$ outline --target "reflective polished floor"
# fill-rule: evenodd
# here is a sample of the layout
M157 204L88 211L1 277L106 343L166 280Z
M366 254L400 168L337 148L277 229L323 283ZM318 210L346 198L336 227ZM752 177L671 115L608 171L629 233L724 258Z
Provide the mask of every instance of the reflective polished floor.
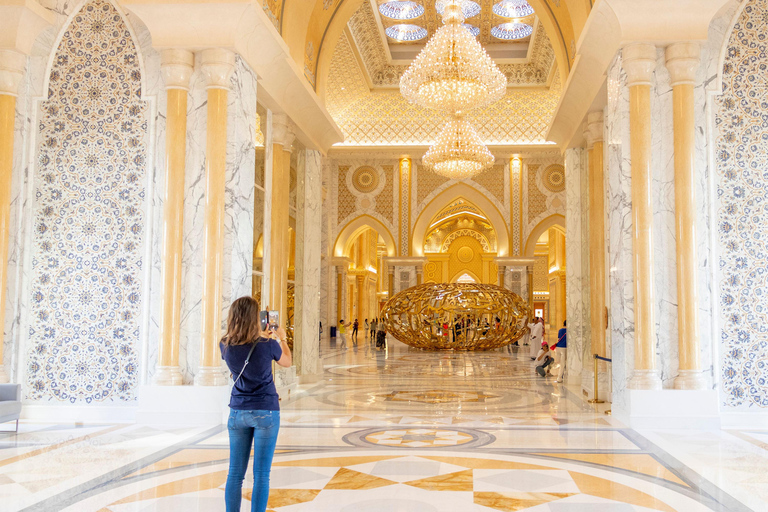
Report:
M361 338L358 344L323 346L324 376L319 382L305 387L282 406L282 423L272 474L269 510L276 512L411 512L529 511L533 512L768 511L768 432L721 431L633 431L582 400L580 389L534 375L527 348L481 353L421 352L391 341L387 350L377 351ZM22 422L19 433L0 433L0 510L103 512L161 511L165 512L224 511L223 490L227 472L228 442L226 427L165 429L131 424L46 424ZM250 510L250 473L245 481L243 510Z

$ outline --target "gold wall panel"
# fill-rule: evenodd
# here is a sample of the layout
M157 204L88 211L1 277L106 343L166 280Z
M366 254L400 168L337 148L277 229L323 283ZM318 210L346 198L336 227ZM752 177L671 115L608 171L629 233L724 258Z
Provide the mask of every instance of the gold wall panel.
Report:
M382 311L382 316L387 332L403 343L415 347L430 350L489 350L502 347L518 339L526 333L530 309L522 298L510 291L494 285L472 284L444 284L426 283L400 292L387 302Z

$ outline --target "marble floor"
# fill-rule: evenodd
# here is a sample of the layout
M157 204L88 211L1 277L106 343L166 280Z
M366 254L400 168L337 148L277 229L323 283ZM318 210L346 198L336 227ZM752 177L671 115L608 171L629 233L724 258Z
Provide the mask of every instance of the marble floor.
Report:
M413 512L529 511L533 512L768 511L768 433L736 431L633 431L604 413L605 406L592 406L582 401L580 389L535 376L526 349L481 353L424 353L391 341L387 350L377 351L361 339L359 344L322 346L324 373L320 381L304 387L282 406L281 430L272 472L269 510L276 512ZM19 433L0 433L0 509L4 511L161 512L224 511L223 490L227 472L228 440L225 426L201 428L159 428L133 424L48 424L21 422ZM246 478L243 510L249 510L250 474Z

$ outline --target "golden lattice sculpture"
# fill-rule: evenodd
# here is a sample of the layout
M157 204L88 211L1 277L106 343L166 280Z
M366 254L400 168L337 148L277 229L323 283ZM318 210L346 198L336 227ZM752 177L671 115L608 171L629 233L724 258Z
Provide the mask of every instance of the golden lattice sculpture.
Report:
M526 333L531 311L527 303L517 294L494 285L457 283L453 284L442 284L426 283L403 291L392 297L383 307L382 316L387 332L405 344L422 349L488 350L502 347L517 340Z

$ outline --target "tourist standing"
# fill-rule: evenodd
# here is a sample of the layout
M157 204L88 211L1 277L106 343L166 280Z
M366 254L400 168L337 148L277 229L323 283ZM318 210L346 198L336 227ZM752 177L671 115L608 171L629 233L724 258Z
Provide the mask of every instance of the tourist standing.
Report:
M369 336L370 324L367 318L364 321L364 340L367 341Z
M539 317L536 317L533 324L528 324L530 331L530 341L531 351L530 356L532 360L535 360L540 349L544 334L544 328L543 319Z
M558 333L558 342L556 343L555 356L556 362L560 367L560 373L557 380L558 383L562 383L566 375L567 361L567 336L566 321L564 321L563 326Z
M352 328L353 326L352 334L353 342L356 346L357 345L358 339L358 334L359 324L358 319L355 319Z
M338 333L341 340L341 348L346 348L346 329L352 324L348 322L348 323L345 324L343 319L342 318L339 322Z
M267 507L269 492L269 477L280 424L279 401L273 378L272 361L283 367L291 367L292 356L286 341L286 332L281 326L271 331L261 332L259 318L259 303L251 297L246 296L235 300L230 309L227 324L227 331L220 343L221 354L235 380L231 393L229 418L227 423L230 445L229 469L225 489L226 512L239 512L242 498L242 485L253 447L253 469L254 481L251 500L251 512L264 512Z

